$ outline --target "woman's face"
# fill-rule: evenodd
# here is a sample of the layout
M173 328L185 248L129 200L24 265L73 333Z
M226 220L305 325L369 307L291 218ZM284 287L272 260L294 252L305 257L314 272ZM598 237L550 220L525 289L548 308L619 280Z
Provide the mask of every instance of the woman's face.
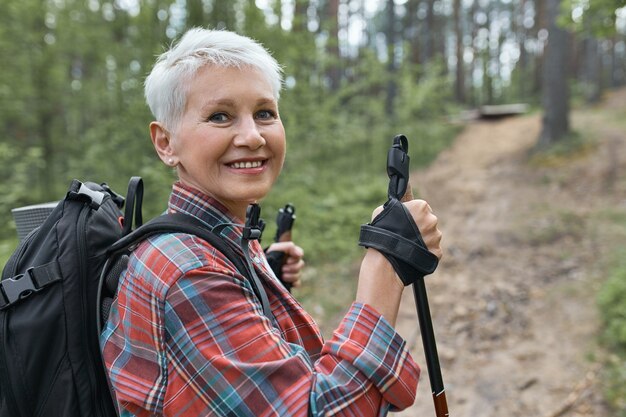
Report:
M264 197L269 191L282 169L286 148L284 128L278 114L278 105L270 84L258 69L248 67L236 68L226 68L209 65L201 68L189 86L186 106L177 130L173 132L170 141L171 150L176 162L180 181L216 198L234 214L244 219L247 205Z

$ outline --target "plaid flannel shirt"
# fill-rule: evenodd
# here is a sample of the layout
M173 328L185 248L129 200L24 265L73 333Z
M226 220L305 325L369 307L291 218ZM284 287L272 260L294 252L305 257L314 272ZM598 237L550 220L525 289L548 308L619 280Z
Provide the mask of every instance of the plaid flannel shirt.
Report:
M317 325L280 283L268 266L259 242L251 242L250 251L257 273L265 288L279 328L263 315L262 308L249 283L221 253L199 238L182 234L164 234L148 238L133 252L127 270L121 277L119 291L101 338L103 356L122 416L306 416L331 415L354 416L383 416L390 409L403 409L413 403L420 371L410 356L403 340L387 322L370 306L357 303L352 305L329 341L324 343ZM223 223L237 223L218 202L176 182L169 201L169 211L189 213L213 226ZM242 230L241 225L232 225L221 234L239 247Z

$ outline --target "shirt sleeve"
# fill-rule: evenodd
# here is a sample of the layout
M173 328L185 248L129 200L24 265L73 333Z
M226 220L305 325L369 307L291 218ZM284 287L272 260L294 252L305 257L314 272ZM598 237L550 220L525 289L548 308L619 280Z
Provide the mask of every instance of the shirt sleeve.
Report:
M187 273L170 288L164 303L164 333L167 362L167 384L162 407L165 416L203 416L212 415L267 416L347 415L369 416L384 415L389 407L402 409L413 403L420 370L409 355L403 340L372 307L354 303L331 339L324 346L318 359L313 363L302 346L286 342L265 316L248 283L241 277L199 268Z

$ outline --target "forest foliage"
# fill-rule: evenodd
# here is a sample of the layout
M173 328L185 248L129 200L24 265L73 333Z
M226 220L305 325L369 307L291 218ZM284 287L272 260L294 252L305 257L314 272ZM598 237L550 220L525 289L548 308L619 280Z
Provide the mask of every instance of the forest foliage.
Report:
M418 162L433 156L453 134L453 128L443 123L450 103L445 99L448 82L438 70L424 69L420 83L412 82L416 71L408 65L391 76L373 49L362 48L358 60L342 62L319 45L320 32L287 30L278 22L277 3L264 10L251 1L182 2L160 1L115 2L60 0L56 1L20 0L0 4L0 52L6 65L0 85L0 136L1 212L0 237L10 239L14 236L10 208L61 198L72 178L105 181L122 192L130 175L142 175L147 186L145 209L149 218L163 210L174 174L159 163L150 143L147 126L152 118L143 100L143 80L158 54L189 26L233 29L259 40L271 50L284 67L286 87L281 99L281 113L288 136L288 157L282 178L267 202L266 217L272 218L275 209L289 200L299 208L299 229L320 231L308 243L310 254L332 253L355 242L345 243L343 229L367 220L371 208L385 200L384 169L385 150L394 134L403 132L411 137L413 154ZM392 81L403 88L397 92L397 103L387 107L386 90ZM341 84L333 87L328 75L341 63L343 74ZM373 179L382 178L372 186Z
M61 198L72 178L105 181L122 192L130 175L141 175L147 183L145 208L149 218L163 209L174 174L157 162L146 128L152 118L143 100L143 81L157 55L189 27L198 26L234 30L257 39L270 49L285 68L285 86L280 105L288 137L288 155L283 175L264 205L264 217L271 219L275 209L289 200L299 208L298 226L311 258L351 254L359 223L367 221L371 208L385 200L384 160L389 142L397 132L408 135L414 167L428 162L453 138L456 127L448 122L450 114L462 108L517 101L539 104L542 52L546 41L545 0L413 0L407 1L305 0L45 0L5 0L0 5L0 55L4 64L0 85L0 189L0 240L12 242L15 235L10 208ZM590 90L623 83L625 50L619 1L563 0L563 20L582 35L577 47L581 52L570 66L578 85ZM587 46L592 40L603 47L594 52L606 63L592 80L588 63L597 61Z

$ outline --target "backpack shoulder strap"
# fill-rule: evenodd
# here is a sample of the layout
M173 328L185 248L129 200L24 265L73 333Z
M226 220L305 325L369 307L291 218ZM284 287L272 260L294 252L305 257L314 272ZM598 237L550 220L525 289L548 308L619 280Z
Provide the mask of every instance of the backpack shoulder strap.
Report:
M210 229L200 220L192 216L181 213L168 213L153 219L119 240L109 248L109 256L126 250L136 244L153 235L167 233L182 233L194 235L204 240L224 255L234 264L237 270L249 280L255 293L261 302L264 314L274 323L275 319L269 305L269 301L265 290L253 267L243 260L224 239Z
M130 233L133 227L133 219L135 227L139 227L143 224L142 213L143 190L144 191L143 181L141 177L133 176L129 181L126 199L122 237Z

